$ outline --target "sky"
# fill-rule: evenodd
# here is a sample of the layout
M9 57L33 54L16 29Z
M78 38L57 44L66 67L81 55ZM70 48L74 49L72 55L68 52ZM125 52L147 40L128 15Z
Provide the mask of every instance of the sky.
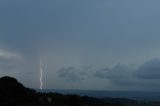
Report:
M159 91L160 87L160 51L159 47L160 43L160 11L160 1L158 0L82 0L0 0L0 76L11 76L16 78L27 87L39 89L40 83L39 79L40 73L40 60L42 60L43 66L43 89L70 89L93 90L125 90L130 91L134 90L139 91Z

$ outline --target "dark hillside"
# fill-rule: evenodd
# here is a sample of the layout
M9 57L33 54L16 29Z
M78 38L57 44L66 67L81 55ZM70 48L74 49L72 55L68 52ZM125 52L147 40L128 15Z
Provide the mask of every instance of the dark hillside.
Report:
M72 95L64 95L57 93L39 93L34 90L30 89L25 87L14 78L13 78L7 76L0 78L0 106L149 106L155 105L153 106L158 106L159 102L144 103L140 103L134 100L118 98L109 98L99 99L91 97L86 96Z

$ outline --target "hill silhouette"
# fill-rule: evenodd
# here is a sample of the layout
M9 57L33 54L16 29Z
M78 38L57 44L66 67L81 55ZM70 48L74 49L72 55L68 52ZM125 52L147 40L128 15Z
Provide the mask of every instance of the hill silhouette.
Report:
M108 98L100 99L86 96L70 95L64 95L57 93L44 93L36 92L35 90L24 87L23 84L19 83L16 79L11 77L6 76L1 78L0 79L0 106L149 106L147 105L152 106L152 104L155 106L159 106L159 102L151 103L141 103L137 101L128 99L118 98Z

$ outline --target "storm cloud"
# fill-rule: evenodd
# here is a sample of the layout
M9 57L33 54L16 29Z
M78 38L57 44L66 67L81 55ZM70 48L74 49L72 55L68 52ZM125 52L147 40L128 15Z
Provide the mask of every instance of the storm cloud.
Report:
M148 61L145 63L139 66L137 70L135 70L133 74L134 74L134 76L140 79L159 79L160 81L160 59L156 58L157 59L153 59L149 61Z
M121 86L139 86L143 87L145 86L150 87L148 86L154 85L158 86L160 83L159 84L160 78L160 59L156 58L157 59L152 59L148 61L141 65L135 67L131 67L124 65L116 65L115 67L109 68L100 69L95 72L94 76L98 78L110 80L113 84Z
M87 78L88 74L90 74L90 72L92 68L92 66L82 66L81 68L73 67L61 68L63 69L58 70L58 77L65 79L69 81L74 82L84 80Z
M158 86L160 77L159 66L159 59L152 59L156 57L160 57L160 51L159 47L160 43L160 32L159 28L160 22L160 18L159 9L160 1L156 0L152 1L148 0L100 0L102 1L92 0L48 0L0 0L0 69L0 76L7 75L16 77L28 87L39 88L39 63L40 57L43 61L44 71L44 88L51 88L63 89L61 88L90 89L110 90L114 89L121 90L120 87L123 87L128 90L133 85L137 87L140 86L145 89L146 85L150 86L153 84ZM135 66L126 65L124 64L135 64Z
M136 80L132 75L133 70L134 71L131 67L124 65L119 64L111 68L108 68L96 70L95 74L93 75L96 77L104 79L109 79L113 84L117 84L123 86L121 85L126 85L128 86L136 84L138 84Z

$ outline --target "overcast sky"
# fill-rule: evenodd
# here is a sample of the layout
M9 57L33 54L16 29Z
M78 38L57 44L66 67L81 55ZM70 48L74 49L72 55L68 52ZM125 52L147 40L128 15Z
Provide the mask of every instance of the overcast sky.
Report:
M40 74L39 69L40 68L39 63L40 58L42 59L44 72L43 79L44 84L43 89L53 89L51 88L62 89L76 89L99 90L125 90L158 91L160 88L160 11L160 0L0 0L0 76L8 75L16 78L26 86L33 88L39 88L39 78Z

